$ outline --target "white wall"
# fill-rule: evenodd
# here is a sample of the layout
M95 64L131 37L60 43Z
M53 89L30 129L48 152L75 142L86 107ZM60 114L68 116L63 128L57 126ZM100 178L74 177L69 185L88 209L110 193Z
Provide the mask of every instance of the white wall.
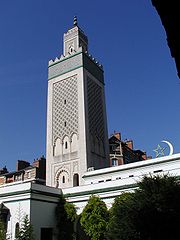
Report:
M6 207L10 210L10 214L8 218L7 235L11 240L15 240L15 226L18 221L21 225L24 215L28 215L33 226L36 240L40 240L40 234L41 228L46 227L52 227L56 233L55 225L56 227L55 214L55 210L61 190L59 189L52 188L30 182L25 182L23 183L16 183L0 186L0 203L3 202ZM54 235L54 240L56 239Z
M126 191L133 191L137 186L136 184L141 180L143 176L151 174L151 175L155 175L159 174L161 175L168 174L174 176L180 176L180 154L174 154L174 155L133 163L128 164L115 167L106 168L98 170L91 171L84 174L85 185L77 187L63 189L63 193L67 196L68 201L74 203L77 209L78 213L81 213L89 198L93 194L97 195L103 199L109 208L112 204L115 197Z

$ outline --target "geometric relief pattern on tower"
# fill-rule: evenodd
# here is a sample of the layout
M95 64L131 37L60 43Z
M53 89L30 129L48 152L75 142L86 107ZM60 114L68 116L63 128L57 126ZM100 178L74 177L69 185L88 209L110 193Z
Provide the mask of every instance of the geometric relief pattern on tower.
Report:
M70 140L73 133L77 134L78 136L78 96L77 79L77 75L76 75L60 81L54 84L53 85L53 110L52 108L53 114L53 146L57 138L61 138L61 142L65 136L68 136Z
M97 137L97 139L102 141L104 144L104 123L103 104L103 99L102 88L96 83L91 78L87 77L87 87L88 105L88 112L89 126L89 130L91 134L93 137Z

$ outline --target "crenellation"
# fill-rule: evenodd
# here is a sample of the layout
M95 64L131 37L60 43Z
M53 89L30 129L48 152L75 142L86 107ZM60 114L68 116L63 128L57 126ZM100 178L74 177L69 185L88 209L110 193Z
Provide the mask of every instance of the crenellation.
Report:
M74 28L68 29L68 30L65 34L64 32L64 36L66 36L74 32L77 32L78 31L78 27L76 25Z
M49 66L55 62L51 59L52 60L49 60L48 64Z
M85 52L85 53L97 66L103 70L103 65L98 62L93 56L86 51Z
M48 66L50 66L56 63L61 62L61 61L66 59L70 57L71 56L76 55L74 54L82 52L82 47L79 47L77 51L74 49L71 54L70 51L67 56L64 56L63 54L59 57L54 58L56 59L51 59L49 62Z
M62 60L66 57L62 54L59 59Z

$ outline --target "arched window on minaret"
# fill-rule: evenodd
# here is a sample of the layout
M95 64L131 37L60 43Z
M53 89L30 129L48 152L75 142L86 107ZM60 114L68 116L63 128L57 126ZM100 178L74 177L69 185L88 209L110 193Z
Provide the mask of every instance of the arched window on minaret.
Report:
M65 183L65 176L63 176L62 179L62 183Z
M79 186L79 174L75 173L77 174L74 174L73 179L73 187L78 186Z

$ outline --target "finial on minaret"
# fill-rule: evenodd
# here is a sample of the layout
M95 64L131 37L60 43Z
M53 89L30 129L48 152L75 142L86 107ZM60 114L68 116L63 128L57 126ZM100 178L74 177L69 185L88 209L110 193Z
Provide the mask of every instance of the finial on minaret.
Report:
M77 16L74 16L74 24L73 22L74 26L77 26Z

